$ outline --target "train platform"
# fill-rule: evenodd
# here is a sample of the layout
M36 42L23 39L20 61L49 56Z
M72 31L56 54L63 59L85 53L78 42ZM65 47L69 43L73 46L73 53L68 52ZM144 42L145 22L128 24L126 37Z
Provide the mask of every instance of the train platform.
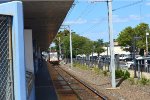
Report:
M55 89L52 82L50 75L48 71L47 65L45 61L44 62L43 60L42 65L39 69L35 76L35 94L36 100L58 100L57 97L57 93L56 95Z

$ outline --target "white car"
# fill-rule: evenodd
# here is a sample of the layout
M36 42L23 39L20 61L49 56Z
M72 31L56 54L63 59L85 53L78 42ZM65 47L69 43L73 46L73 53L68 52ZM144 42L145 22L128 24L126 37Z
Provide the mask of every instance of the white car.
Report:
M124 61L130 60L131 59L131 55L129 54L122 54L119 56L119 60Z
M126 64L127 67L130 68L134 65L134 62L132 61L127 61Z

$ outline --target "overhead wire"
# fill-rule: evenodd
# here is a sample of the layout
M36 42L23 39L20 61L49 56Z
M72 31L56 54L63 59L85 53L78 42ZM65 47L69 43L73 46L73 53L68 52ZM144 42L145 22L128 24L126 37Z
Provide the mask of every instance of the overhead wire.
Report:
M143 2L145 0L141 0L127 5L125 5L114 9L111 11L115 11L125 8L136 5Z
M126 5L113 9L113 11L115 11L125 8L136 5L143 2L145 0L141 0L127 5ZM99 22L93 25L87 29L85 30L88 31L92 29L93 30L94 29L99 26L98 23L99 25L100 21L102 22L101 23L107 20L105 20L106 18L107 17L103 18L101 18L103 19L99 21ZM141 7L140 9L140 14L141 14ZM84 33L86 32L81 32ZM140 15L140 16L141 16L141 15ZM94 27L95 27L95 28L94 28Z
M66 19L67 21L72 12L74 8L78 2L77 1L75 2L74 0L73 4L70 9L67 15L64 20L65 23Z
M94 10L96 6L93 7L92 5L90 9L89 7L88 10L80 17L84 17L91 13L93 10L93 8Z
M89 27L89 28L82 32L81 31L81 36L84 32L85 33L94 29L100 25L104 22L108 20L106 18L108 17L103 17L103 18L93 25Z
M77 21L86 15L88 15L90 11L91 12L93 10L89 9L90 5L89 3L82 12L81 12L77 18L75 18L75 21ZM111 11L117 11L121 9L125 8L136 5L143 2L145 0L141 0L127 5L125 5L114 9ZM87 31L92 30L99 26L99 25L105 21L106 21L106 18L108 17L105 17L103 18L99 21L93 25L91 26L87 29L86 28L86 33ZM141 7L140 9L140 16L141 16ZM82 33L80 34L85 33L85 31L84 32L80 32ZM71 13L70 11L69 16ZM76 2L79 3L79 2L80 1ZM67 19L66 17L65 21ZM72 23L71 26L73 25ZM76 5L76 4L75 3L75 5ZM141 17L140 17L140 18L141 18Z
M92 7L94 6L90 7L90 4L88 4L77 17L77 18L74 19L74 23L75 22L88 15L88 13L89 15L91 11L92 12L95 7L96 6ZM68 16L73 12L71 10L65 19L64 23L66 20L68 20ZM73 7L74 9L77 4L73 4L76 5ZM79 3L81 2L77 1L75 2ZM74 25L75 24L71 24L70 26Z
M78 21L81 17L82 16L83 16L86 11L86 9L87 11L90 5L88 4L85 8L79 15L77 18L76 17L74 21ZM72 26L74 24L69 25ZM78 2L79 4L79 1Z

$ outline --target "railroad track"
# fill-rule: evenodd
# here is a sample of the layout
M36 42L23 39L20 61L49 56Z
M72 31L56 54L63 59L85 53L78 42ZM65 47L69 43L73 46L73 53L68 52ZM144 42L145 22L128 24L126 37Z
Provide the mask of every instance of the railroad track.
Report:
M110 99L101 93L100 93L93 88L83 81L79 79L75 76L74 76L66 71L60 67L56 65L49 65L49 67L48 68L51 75L51 77L53 81L54 86L57 93L58 98L61 100L110 100Z

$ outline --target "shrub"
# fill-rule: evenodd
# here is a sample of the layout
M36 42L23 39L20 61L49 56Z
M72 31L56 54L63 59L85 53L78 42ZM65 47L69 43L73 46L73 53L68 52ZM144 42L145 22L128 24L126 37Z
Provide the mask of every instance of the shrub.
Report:
M90 69L89 68L89 67L85 65L81 65L81 69L86 70Z
M126 79L130 78L130 73L126 70L124 71L120 69L117 69L115 72L116 78L122 78Z
M115 69L115 74L116 78L123 78L121 77L125 74L124 73L121 69L117 69L116 71Z
M125 72L124 70L124 74L123 78L126 79L130 78L130 73L126 70Z
M106 71L103 71L104 76L108 76L108 71L104 70Z
M82 66L78 63L73 63L73 67L77 67Z
M140 84L144 85L148 85L150 82L150 80L144 77L142 77L139 81Z
M128 79L130 84L133 85L137 84L137 83L133 77Z
M94 67L93 69L96 74L100 74L101 70L97 67Z

